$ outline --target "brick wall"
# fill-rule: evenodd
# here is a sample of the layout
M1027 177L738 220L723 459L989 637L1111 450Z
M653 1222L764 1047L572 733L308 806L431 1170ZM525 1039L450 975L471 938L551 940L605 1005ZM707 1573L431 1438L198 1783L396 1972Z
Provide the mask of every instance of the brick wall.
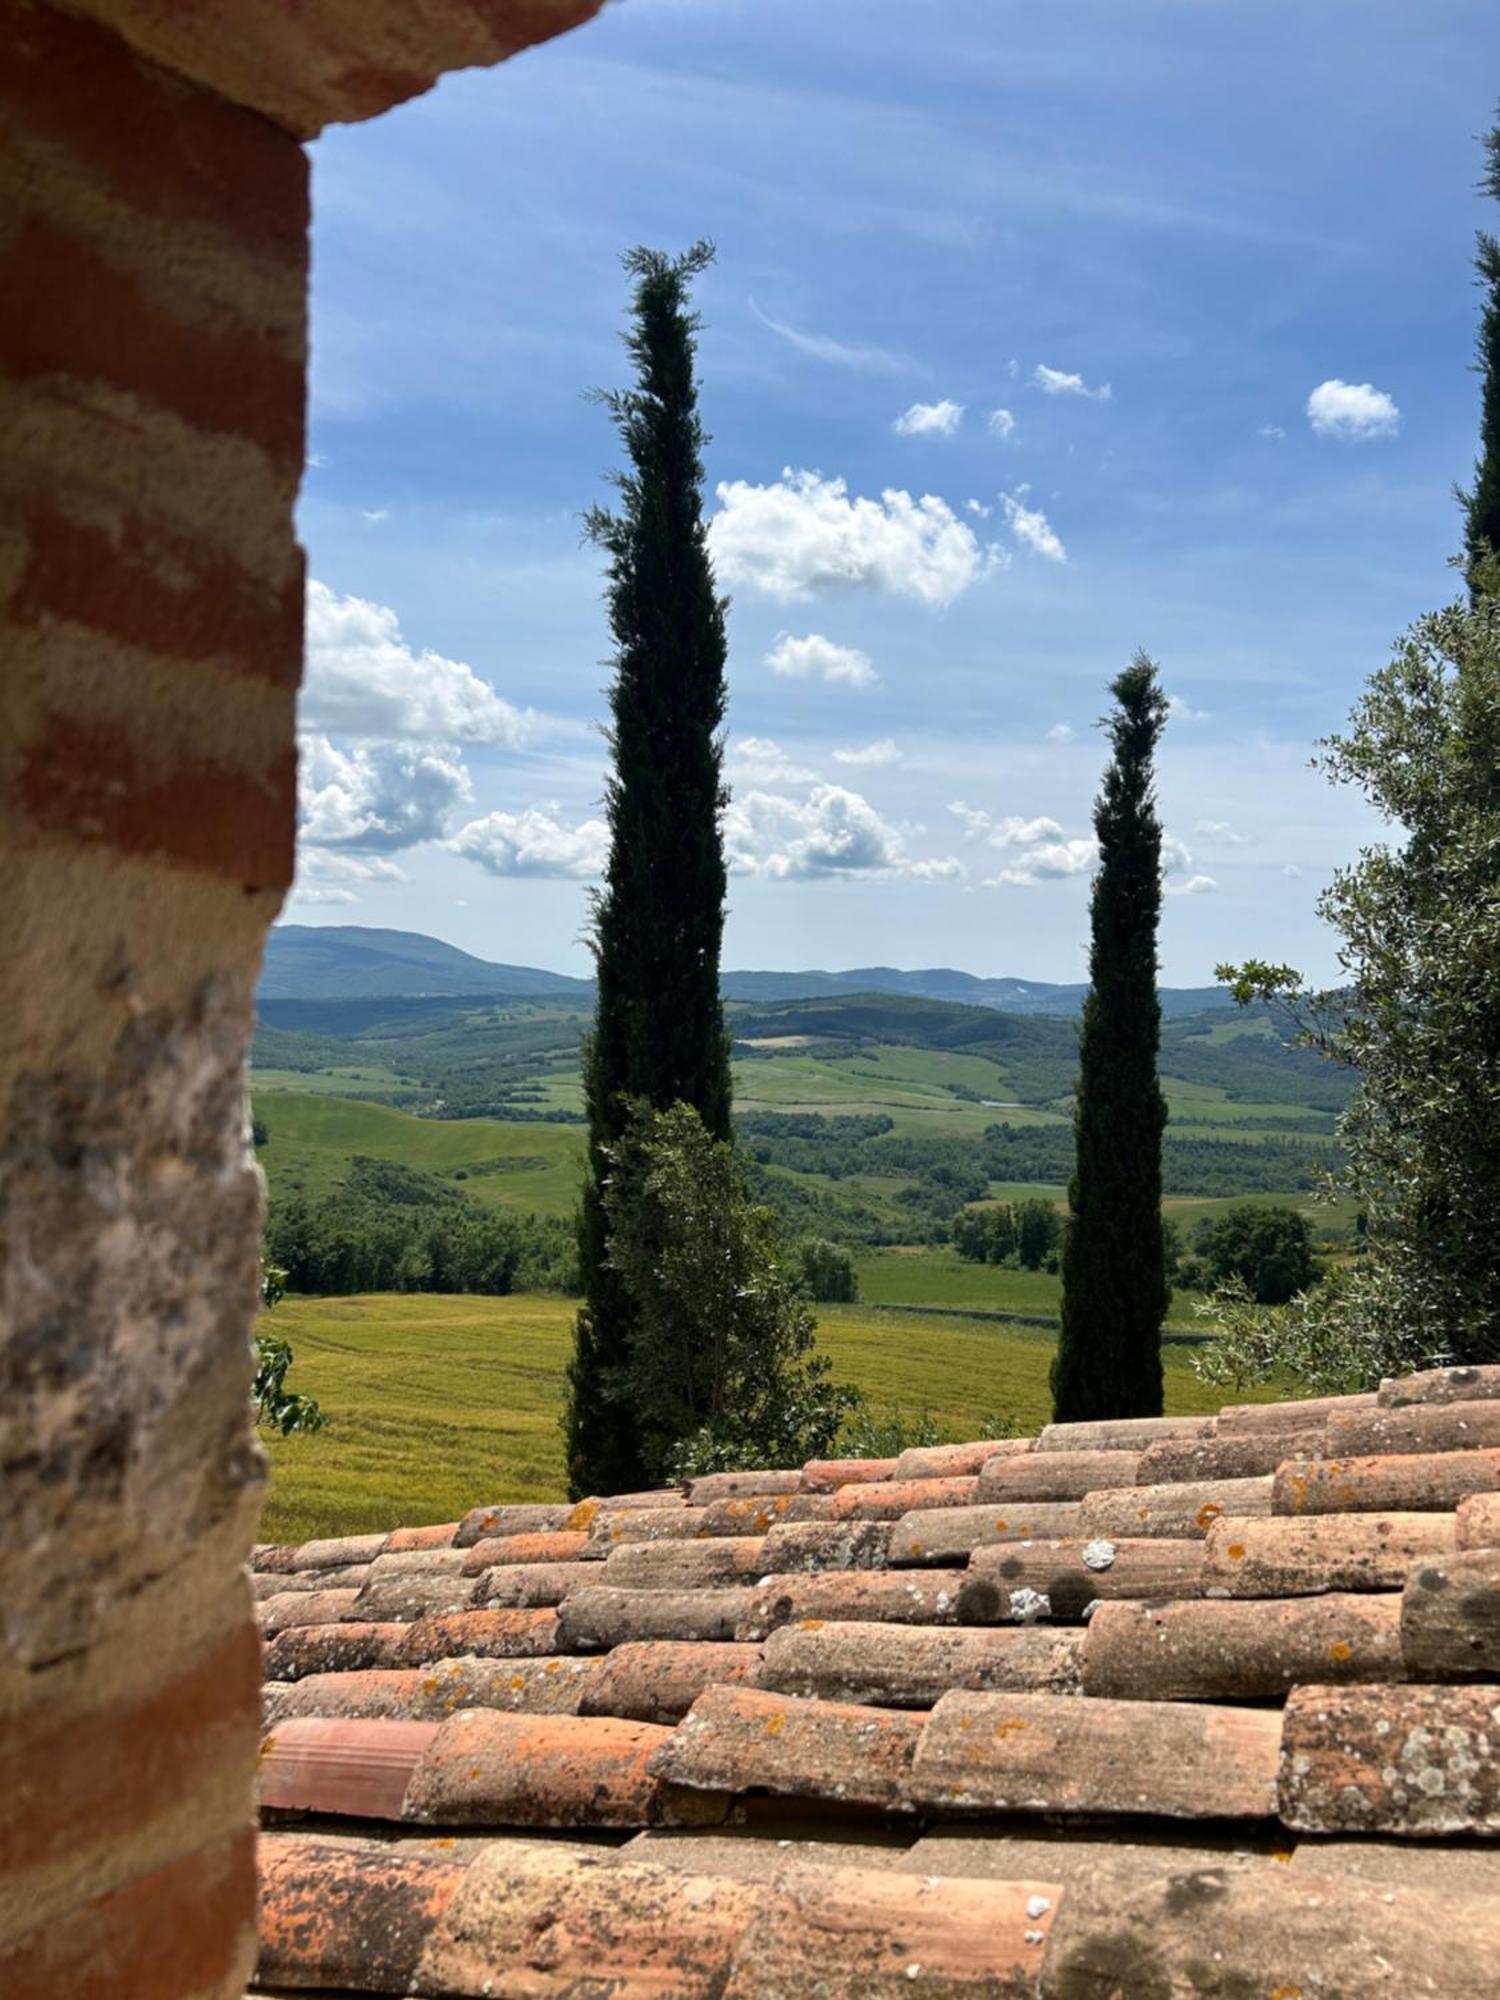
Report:
M265 1475L246 1407L261 1191L245 1132L244 1072L259 949L291 878L303 568L291 521L304 450L308 135L329 116L368 116L460 61L488 60L592 14L598 0L387 0L176 6L96 0L69 14L34 0L0 0L0 912L0 1799L0 1990L11 2000L89 1993L134 2000L240 1994L254 1953L251 1791L260 1665L244 1568Z

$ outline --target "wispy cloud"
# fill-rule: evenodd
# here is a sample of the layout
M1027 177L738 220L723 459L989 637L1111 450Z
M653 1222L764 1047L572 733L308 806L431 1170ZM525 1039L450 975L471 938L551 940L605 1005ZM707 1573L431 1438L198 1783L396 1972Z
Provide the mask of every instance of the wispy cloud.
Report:
M1067 563L1067 554L1064 545L1042 510L1025 506L1024 499L1027 490L1024 486L1014 494L1002 495L1002 502L1007 522L1015 539L1034 553L1053 563Z
M877 345L846 342L824 333L805 331L773 318L762 311L753 297L748 298L749 309L756 320L802 354L825 363L867 373L892 374L908 372L913 364L905 357Z
M1033 370L1032 383L1049 396L1074 396L1101 401L1111 400L1112 386L1107 382L1095 388L1088 387L1081 374L1060 370L1038 363Z
M889 766L901 761L903 753L893 738L884 738L865 745L835 748L832 753L833 761L846 767L880 768Z
M990 434L1002 441L1010 438L1016 430L1016 420L1012 412L1007 408L1002 407L995 409L990 413L987 426Z

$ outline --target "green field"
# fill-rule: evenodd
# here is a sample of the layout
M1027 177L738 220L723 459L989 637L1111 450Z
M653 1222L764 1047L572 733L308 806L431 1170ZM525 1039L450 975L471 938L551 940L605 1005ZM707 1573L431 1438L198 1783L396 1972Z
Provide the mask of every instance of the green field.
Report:
M319 1398L329 1423L319 1434L267 1440L274 1474L261 1531L265 1539L288 1540L456 1518L472 1506L500 1501L558 1499L564 1490L558 1418L573 1307L563 1299L532 1296L494 1298L377 1295L335 1299L287 1299L269 1322L296 1350L291 1385ZM954 1436L980 1436L987 1420L1008 1415L1029 1430L1047 1421L1052 1335L1043 1331L847 1308L821 1308L821 1341L840 1378L861 1388L875 1412L928 1413ZM1199 1383L1182 1351L1167 1351L1167 1410L1214 1410L1224 1397Z

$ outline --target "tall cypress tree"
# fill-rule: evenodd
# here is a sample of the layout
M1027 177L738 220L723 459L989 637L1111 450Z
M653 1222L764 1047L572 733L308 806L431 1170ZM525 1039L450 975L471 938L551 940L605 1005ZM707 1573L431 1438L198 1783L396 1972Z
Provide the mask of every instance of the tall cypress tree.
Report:
M1164 1404L1159 1333L1169 1299L1161 1205L1161 1144L1168 1111L1156 1077L1161 1012L1157 990L1157 934L1161 903L1161 832L1154 797L1154 756L1168 710L1152 661L1141 652L1111 686L1116 706L1107 721L1113 752L1093 814L1101 856L1091 900L1090 990L1084 1005L1075 1119L1076 1155L1062 1265L1061 1332L1052 1374L1055 1421L1160 1414Z
M1472 594L1500 589L1500 459L1500 240L1483 229L1477 235L1475 266L1483 299L1476 348L1477 371L1481 377L1481 439L1473 486L1459 495L1465 508L1465 567ZM1485 139L1485 169L1479 189L1500 203L1500 122L1499 118Z
M677 259L640 247L623 260L635 282L627 346L636 370L633 389L599 393L623 440L629 469L616 475L619 509L591 511L586 532L606 553L614 674L610 691L612 771L605 790L611 854L592 916L598 1011L583 1063L589 1146L580 1220L583 1304L577 1318L566 1419L568 1472L573 1494L623 1491L647 1483L640 1434L626 1386L635 1310L627 1289L608 1261L608 1230L600 1187L632 1099L662 1110L681 1100L695 1109L715 1139L730 1134L731 1077L718 980L727 878L722 847L722 724L726 700L725 602L715 590L701 506L703 432L698 415L694 372L696 319L687 305L690 282L713 260L712 246L701 242Z

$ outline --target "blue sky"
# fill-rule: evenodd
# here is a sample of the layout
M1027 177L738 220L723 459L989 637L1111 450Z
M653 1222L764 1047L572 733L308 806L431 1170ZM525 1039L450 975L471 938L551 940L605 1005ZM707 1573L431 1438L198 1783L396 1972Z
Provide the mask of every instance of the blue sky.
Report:
M731 966L954 965L983 974L1080 978L1106 683L1144 645L1175 701L1159 775L1170 852L1161 962L1171 984L1204 983L1217 959L1251 952L1333 972L1315 895L1373 826L1307 764L1409 620L1453 594L1454 484L1471 464L1477 419L1471 270L1478 146L1500 84L1500 23L1489 0L1068 0L618 0L594 24L492 72L464 74L370 126L330 131L316 146L311 456L300 511L311 576L301 872L287 919L420 928L489 957L583 971L586 892L598 859L606 634L597 560L578 528L617 453L606 416L580 392L624 380L622 248L714 238L720 259L698 286L713 548L731 608Z

